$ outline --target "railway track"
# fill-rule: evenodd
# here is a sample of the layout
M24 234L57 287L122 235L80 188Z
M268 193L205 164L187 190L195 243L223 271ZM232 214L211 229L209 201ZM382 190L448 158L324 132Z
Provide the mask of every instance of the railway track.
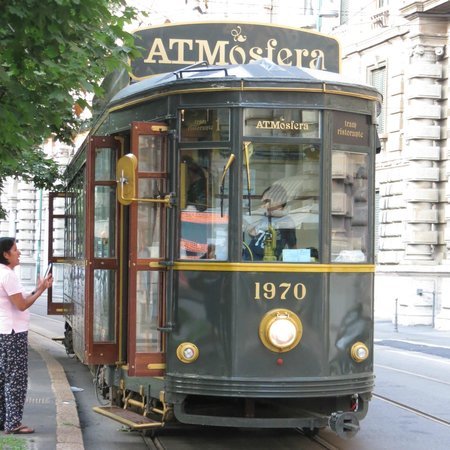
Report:
M338 447L334 445L325 439L319 436L320 435L316 435L314 436L305 436L308 438L313 442L314 442L321 446L321 448L328 450L340 450L340 447ZM304 433L300 430L298 431L304 435Z
M265 450L283 448L318 450L342 450L346 447L339 447L320 435L309 436L299 429L286 430L282 429L264 430L251 430L219 428L208 428L180 426L175 425L165 432L161 430L143 437L148 448L152 450L175 450L181 447L185 450L192 450L205 447L209 450L228 450L232 448L236 450L244 449L249 450Z
M373 397L394 406L423 418L430 420L434 422L445 426L450 428L450 421L443 419L431 414L427 413L416 408L411 407L401 402L399 402L381 395L373 394Z

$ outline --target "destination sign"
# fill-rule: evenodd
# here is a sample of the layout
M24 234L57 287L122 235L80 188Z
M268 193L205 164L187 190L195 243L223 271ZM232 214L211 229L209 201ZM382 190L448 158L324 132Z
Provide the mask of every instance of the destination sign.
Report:
M333 72L339 72L340 62L340 52L339 45L335 39L315 32L299 29L266 24L258 24L239 22L206 22L190 24L168 24L139 30L134 33L137 45L144 48L142 58L131 61L132 78L139 80L163 73L168 73L204 61L210 65L223 66L237 64L245 64L255 60L268 59L278 65L320 69Z
M369 144L369 128L368 117L364 115L351 113L339 112L333 112L333 142L337 144L368 146Z

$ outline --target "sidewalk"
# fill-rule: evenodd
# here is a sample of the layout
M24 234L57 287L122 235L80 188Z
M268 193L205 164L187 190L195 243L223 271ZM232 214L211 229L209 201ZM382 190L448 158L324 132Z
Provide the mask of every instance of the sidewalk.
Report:
M23 423L35 429L35 433L28 435L5 435L0 432L0 450L84 450L83 440L78 415L75 399L62 366L40 345L39 340L33 332L29 332L29 379L27 397L23 419Z

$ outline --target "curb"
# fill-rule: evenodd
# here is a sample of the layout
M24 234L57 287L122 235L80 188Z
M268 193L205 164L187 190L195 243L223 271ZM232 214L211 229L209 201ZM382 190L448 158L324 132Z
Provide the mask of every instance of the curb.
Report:
M60 363L49 354L41 345L33 332L29 332L29 344L42 358L46 364L55 397L56 415L56 450L84 450L83 440L75 398L68 382L63 368Z

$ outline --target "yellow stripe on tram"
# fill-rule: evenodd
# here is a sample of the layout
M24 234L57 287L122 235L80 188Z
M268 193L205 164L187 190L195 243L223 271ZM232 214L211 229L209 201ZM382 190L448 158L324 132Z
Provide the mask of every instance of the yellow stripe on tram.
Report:
M181 262L177 261L170 267L172 270L185 271L204 271L227 272L294 272L303 273L301 272L311 273L371 273L375 272L375 265L371 264L295 264L283 263L279 264L257 263L239 263L217 262ZM156 268L167 269L167 266L156 262L151 262L149 267Z

